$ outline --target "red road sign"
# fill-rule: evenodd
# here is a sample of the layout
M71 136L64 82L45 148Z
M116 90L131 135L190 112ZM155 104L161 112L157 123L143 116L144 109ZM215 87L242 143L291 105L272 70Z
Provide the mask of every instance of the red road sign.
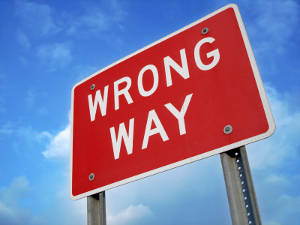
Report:
M75 85L72 91L71 136L70 198L75 200L142 178L250 143L270 136L275 131L275 125L259 73L237 5L230 4L205 17L97 72Z

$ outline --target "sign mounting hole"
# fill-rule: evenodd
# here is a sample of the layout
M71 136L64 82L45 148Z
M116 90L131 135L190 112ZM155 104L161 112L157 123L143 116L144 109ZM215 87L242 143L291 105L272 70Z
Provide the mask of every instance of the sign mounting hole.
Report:
M202 34L204 34L204 35L208 33L209 29L207 28L203 28L202 30Z
M89 176L89 180L91 181L94 180L95 176L92 172Z
M234 128L230 125L226 125L223 130L225 134L229 134L232 133L233 129Z

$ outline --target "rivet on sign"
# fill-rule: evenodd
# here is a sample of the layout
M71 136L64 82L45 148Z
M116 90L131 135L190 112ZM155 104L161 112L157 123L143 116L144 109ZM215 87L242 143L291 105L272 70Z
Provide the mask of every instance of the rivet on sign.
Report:
M95 84L92 84L90 88L92 90L94 90L95 86Z
M209 29L207 28L203 28L202 30L202 34L204 34L204 35L208 33Z
M236 152L235 155L236 157L238 154L238 152Z
M224 130L223 130L225 134L229 134L232 133L233 129L234 128L230 125L226 125L224 128Z
M95 176L92 172L89 176L89 180L92 181L95 177Z
M249 221L249 224L252 224L252 221Z

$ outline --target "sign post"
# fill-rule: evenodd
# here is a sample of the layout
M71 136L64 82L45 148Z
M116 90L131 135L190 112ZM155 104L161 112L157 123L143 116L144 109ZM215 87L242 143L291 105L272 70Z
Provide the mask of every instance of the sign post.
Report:
M246 225L250 224L255 225L262 225L258 206L254 187L249 164L245 146L241 147L237 148L220 154L226 187L232 221L233 225Z
M106 225L106 204L105 193L103 190L103 192L96 194L87 197L87 224L90 225Z

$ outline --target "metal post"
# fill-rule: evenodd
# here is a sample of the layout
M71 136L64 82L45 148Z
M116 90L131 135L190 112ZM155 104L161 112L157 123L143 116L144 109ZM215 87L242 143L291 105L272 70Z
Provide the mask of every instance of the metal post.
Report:
M105 191L102 192L97 194L96 194L87 197L87 224L90 225L106 225L106 210L105 195Z
M245 146L225 152L220 154L223 170L230 210L233 225L244 225L248 224L255 225L262 225L258 206L254 187L249 164Z

